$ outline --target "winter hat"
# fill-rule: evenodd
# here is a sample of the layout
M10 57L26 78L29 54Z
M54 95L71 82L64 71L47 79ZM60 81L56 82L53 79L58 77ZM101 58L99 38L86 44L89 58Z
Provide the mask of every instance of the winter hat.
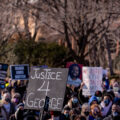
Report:
M95 92L95 96L98 97L102 97L102 92L98 90L98 91Z
M89 100L89 104L90 106L92 102L95 101L98 103L98 101L96 97L97 96L92 96Z

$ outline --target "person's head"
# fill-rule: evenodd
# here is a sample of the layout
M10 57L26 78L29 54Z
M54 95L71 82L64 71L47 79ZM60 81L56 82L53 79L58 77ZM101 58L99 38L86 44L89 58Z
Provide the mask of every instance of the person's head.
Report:
M109 104L112 100L112 96L108 93L106 93L103 98L103 101L105 105L106 106L110 105Z
M104 90L108 90L109 88L109 81L106 79L105 78L102 82L103 87L102 85L103 89Z
M113 87L113 91L115 95L118 94L119 90L120 92L120 86L118 82L116 82L118 81L114 82Z
M90 109L91 113L90 114L95 118L101 117L101 110L98 104L94 104L92 105L91 105Z
M98 103L100 103L102 99L102 92L101 91L97 91L96 90L95 95L98 101Z
M16 104L19 104L21 96L19 93L15 93L12 98L12 102Z
M85 103L82 105L81 114L82 115L86 117L88 116L90 111L90 107L88 103Z
M79 104L79 103L78 99L76 95L74 95L71 97L72 103L72 105L75 106Z
M74 120L85 120L87 119L83 116L79 115L77 115Z
M2 98L4 94L9 92L8 91L8 90L5 89L1 91L1 96Z
M110 82L110 87L113 88L115 82L117 82L117 80L115 79L111 79Z
M98 104L98 101L96 96L92 96L89 100L89 105L96 104Z
M114 119L118 120L120 119L120 115L118 108L119 106L117 104L113 104L112 107L112 114L113 118L116 118ZM118 118L119 118L119 119L118 119Z
M63 113L67 119L69 116L70 108L69 107L65 107Z
M76 116L80 114L80 111L78 114L78 110L74 108L72 110L71 108L69 115L70 113L70 120L74 120Z
M71 77L72 78L78 78L80 75L80 71L81 73L80 66L79 68L78 64L72 64L69 69L69 74Z
M10 93L6 92L8 93L3 94L2 101L5 105L6 104L10 103L11 99Z

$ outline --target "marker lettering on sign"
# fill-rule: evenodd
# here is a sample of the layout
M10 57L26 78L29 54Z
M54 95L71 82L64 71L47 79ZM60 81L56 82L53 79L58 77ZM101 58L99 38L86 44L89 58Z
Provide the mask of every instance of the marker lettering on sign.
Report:
M48 80L46 79L51 80L61 80L61 76L62 72L51 72L51 69L44 69L44 72L39 72L40 69L39 68L35 68L34 70L35 72L34 76L31 76L31 79L44 79Z
M49 87L49 81L47 82L44 81L42 85L39 89L36 90L39 91L45 91L47 93L45 95L47 96L49 90L50 92L50 89L48 89ZM44 89L42 88L46 85L44 84L47 83L47 87L48 88Z
M34 95L33 91L32 93L28 93L30 94L28 95L26 101L26 105L31 108L34 107L35 108L39 108L39 109L44 107L45 101L45 99L36 98L32 100L29 99L34 96ZM57 110L61 109L60 106L60 105L63 100L63 98L51 98L49 103L49 107L52 109L57 109Z
M60 109L60 105L63 100L63 98L51 98L50 101L49 107L51 107L53 109Z
M29 101L29 97L32 95L34 95L34 93L29 93L27 97L26 103L28 107L33 107L33 101Z

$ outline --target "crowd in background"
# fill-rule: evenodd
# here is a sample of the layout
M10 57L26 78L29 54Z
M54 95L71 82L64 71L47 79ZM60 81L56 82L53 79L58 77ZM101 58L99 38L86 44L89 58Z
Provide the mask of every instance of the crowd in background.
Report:
M117 79L110 80L105 76L103 77L102 86L103 91L96 91L94 95L92 96L84 96L82 93L82 89L84 85L83 81L82 83L81 81L80 86L75 87L77 86L67 84L64 102L63 109L61 112L55 111L45 111L42 117L43 120L120 120L120 85ZM34 110L28 110L24 109L26 90L28 84L28 80L21 80L15 81L8 79L7 78L4 85L1 81L0 86L0 113L0 120L36 120L40 119L40 111Z

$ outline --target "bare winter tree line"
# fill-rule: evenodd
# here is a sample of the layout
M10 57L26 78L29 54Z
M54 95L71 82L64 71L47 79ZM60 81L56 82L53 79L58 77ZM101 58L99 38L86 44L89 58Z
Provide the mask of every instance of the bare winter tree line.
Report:
M107 65L110 69L112 74L113 72L112 53L115 53L116 49L116 45L119 40L119 35L120 25L115 23L117 20L118 22L120 18L120 1L118 0L63 0L4 0L4 2L1 2L0 7L1 16L0 18L1 23L0 24L1 34L0 38L2 43L6 41L7 42L11 35L12 36L16 31L20 36L24 30L26 38L35 40L35 39L40 28L43 32L47 38L50 34L54 39L54 35L58 34L56 35L62 36L62 39L67 42L67 45L71 53L71 57L72 55L77 63L85 64L91 66L102 66L106 67ZM32 18L34 25L34 30L33 35L31 35L29 21L30 16ZM76 47L76 49L72 49L72 46L71 39L74 39ZM22 29L20 25L20 19L22 15L24 27Z

